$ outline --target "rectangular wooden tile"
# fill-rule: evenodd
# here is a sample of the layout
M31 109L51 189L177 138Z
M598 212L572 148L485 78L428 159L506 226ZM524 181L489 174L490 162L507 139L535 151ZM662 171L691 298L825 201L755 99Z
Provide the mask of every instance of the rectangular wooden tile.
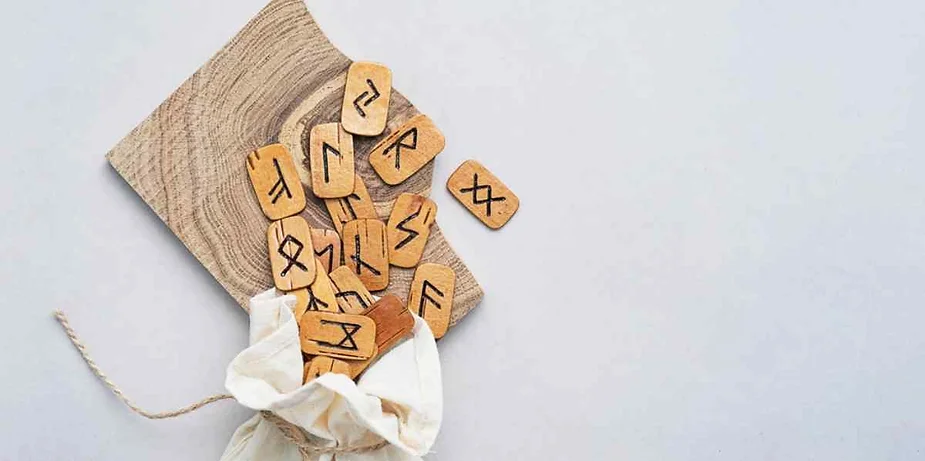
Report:
M325 199L324 202L337 232L342 235L343 231L343 225L350 221L360 219L379 219L364 182L360 176L356 174L353 193L345 197L333 199Z
M379 349L380 354L384 354L393 346L412 333L414 322L413 316L398 297L394 295L388 294L376 301L364 314L376 323L376 335L375 342Z
M355 379L361 374L374 362L379 358L379 353L378 346L376 346L373 354L370 358L362 360L353 360L348 362L349 372L349 376L353 379Z
M386 124L391 93L392 77L391 71L386 67L380 64L369 62L353 62L348 69L344 96L341 113L341 123L346 131L357 135L370 136L377 136L383 132Z
M372 357L376 343L376 325L374 320L361 315L356 315L316 311L307 311L301 318L299 327L302 352L312 355L325 355L330 357L351 360L360 360Z
M370 163L379 176L389 185L396 185L403 182L437 156L445 148L445 138L428 116L422 114L414 117L377 144L371 151L369 157Z
M291 216L271 223L267 232L268 249L274 283L277 288L283 291L289 291L308 286L314 281L316 268L315 259L313 255L310 228L307 222L301 216Z
M323 356L316 356L310 361L304 364L303 380L303 384L307 383L327 373L337 373L352 377L352 371L350 366L347 362L329 357Z
M311 285L305 288L307 297L305 305L305 311L316 311L339 312L333 286L328 275L324 270L322 263L318 258L315 258L316 270L315 279Z
M336 268L342 265L341 259L342 249L341 239L338 233L329 229L311 228L311 235L312 245L315 257L321 261L324 268L325 272L329 273Z
M448 328L455 288L455 273L452 268L441 264L425 263L417 267L410 288L408 299L408 307L427 322L436 338L444 336Z
M356 275L347 266L341 266L330 273L330 277L335 293L340 312L355 314L362 314L367 308L373 304L373 298L367 289Z
M246 165L253 189L264 213L270 220L276 220L297 214L306 207L306 198L292 157L286 147L281 144L273 144L258 149L247 156Z
M448 179L447 188L454 197L475 216L487 226L493 229L498 229L505 225L519 208L519 199L509 188L483 166L475 160L467 160L459 166Z
M388 248L385 225L381 221L374 219L363 219L351 221L345 224L343 230L344 253L345 265L350 268L368 290L375 291L385 289L389 282L389 263Z
M354 189L355 174L353 140L351 135L345 131L339 123L327 123L313 126L310 133L309 150L312 191L318 198L335 198L344 197L351 194Z
M430 233L430 228L436 218L437 208L433 201L420 195L404 193L399 196L394 205L387 224L387 236L389 247L389 258L391 264L400 267L410 268L416 266L420 260Z

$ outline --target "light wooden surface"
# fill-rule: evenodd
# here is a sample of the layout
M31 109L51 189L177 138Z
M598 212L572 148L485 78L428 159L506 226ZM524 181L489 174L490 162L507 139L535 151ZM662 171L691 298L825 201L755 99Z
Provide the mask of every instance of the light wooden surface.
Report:
M313 126L310 132L310 145L309 149L310 171L312 182L312 191L318 198L336 198L349 196L354 189L355 174L353 141L353 137L348 133L337 123L326 123Z
M352 371L347 362L329 357L323 356L316 356L303 366L304 371L303 376L303 384L315 379L328 372L344 374L352 377Z
M267 231L267 245L273 278L276 286L279 290L288 291L309 286L315 279L317 266L316 259L313 255L310 227L301 216L291 216L271 223Z
M110 163L243 308L250 297L273 285L264 234L268 224L251 189L244 166L247 154L258 148L278 141L288 147L291 155L303 161L295 163L303 186L310 189L310 176L304 160L310 127L316 124L339 121L346 73L351 61L331 45L300 0L273 0L236 36L106 155ZM372 170L367 159L370 149L382 137L355 139L356 170L366 184L379 217L386 217L393 201L402 191L427 195L431 188L433 164L428 164L399 187L387 187ZM483 292L474 278L444 239L438 227L434 226L422 260L450 264L460 277L451 321L458 321L481 300ZM418 113L412 104L397 91L392 91L386 135ZM301 214L313 227L334 228L321 202L309 195L308 205ZM389 292L406 297L413 271L392 270Z
M377 326L374 319L361 315L347 314L318 311L308 311L303 314L299 324L299 331L302 351L307 354L314 355L323 355L350 360L359 360L373 357L374 349L377 344Z
M498 229L504 226L519 209L519 198L499 179L480 163L474 160L467 160L460 165L447 180L447 187L450 193L466 208L489 228Z
M362 178L357 174L354 183L354 189L352 193L345 197L339 198L325 199L324 203L334 227L338 233L342 233L344 224L350 221L358 219L378 219L379 215Z
M318 258L315 258L316 275L314 280L311 285L307 288L308 301L306 304L306 311L316 311L339 312L337 301L335 297L334 289L328 274L324 269L323 264Z
M450 309L447 309L455 289L455 275L452 269L447 266L431 263L425 263L416 268L408 299L408 308L427 321L435 337L440 338L445 335L449 324Z
M246 166L256 197L268 219L274 220L298 214L305 208L306 202L304 191L299 185L299 177L291 156L285 147L280 144L273 144L256 150L248 155L246 161Z
M341 112L341 123L347 131L354 134L368 136L376 136L382 133L385 128L388 117L392 77L391 71L382 64L367 62L356 62L351 64L348 70Z
M385 289L389 281L389 255L385 224L377 219L362 219L348 222L344 225L342 239L344 243L344 248L343 252L345 265L353 271L369 291L379 291Z
M374 303L373 298L369 292L357 276L347 266L341 266L330 273L330 278L335 290L335 295L341 312L356 314L361 314Z
M405 337L411 334L414 324L414 320L409 311L398 297L391 295L386 295L375 302L365 313L367 317L373 319L376 325L376 343L380 353L385 353Z
M419 195L406 193L399 196L394 205L387 224L387 233L389 260L392 265L400 267L413 268L419 263L432 225L436 221L437 207L434 201Z
M340 237L338 233L330 229L312 228L311 233L312 244L315 257L321 261L326 272L330 273L335 269L342 265L342 247Z
M445 148L445 138L429 117L423 114L413 117L387 137L374 146L368 158L372 166L385 183L395 185L402 183L426 165L440 153Z

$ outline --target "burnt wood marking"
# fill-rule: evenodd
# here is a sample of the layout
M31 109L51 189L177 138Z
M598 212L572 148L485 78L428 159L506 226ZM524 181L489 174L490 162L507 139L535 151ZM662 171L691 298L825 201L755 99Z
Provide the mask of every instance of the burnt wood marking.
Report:
M459 193L465 193L472 192L472 203L477 205L484 204L486 205L486 215L491 217L491 203L496 202L505 201L506 197L503 196L499 197L492 197L492 189L491 185L478 185L478 173L473 173L473 187L459 189ZM480 199L478 196L478 190L486 190L487 195L485 199Z
M356 274L360 275L364 266L371 272L376 276L380 276L381 272L361 258L361 249L360 236L355 234L355 254L351 255L351 259L356 263Z
M387 156L390 150L395 149L395 169L400 171L401 167L400 163L401 155L401 149L404 148L411 150L415 150L417 146L418 134L417 126L412 128L412 129L402 135L393 143L386 148L383 152L383 156ZM410 136L412 137L410 144L404 142Z
M287 264L280 274L281 277L285 277L293 266L297 267L303 271L307 271L307 267L302 263L297 260L303 250L304 246L300 241L291 235L287 235L280 244L278 248L278 252L287 262ZM293 254L285 252L284 250L288 249L288 243L292 243L296 248Z
M321 322L322 325L339 325L345 336L341 341L336 344L320 340L316 340L316 343L322 346L332 347L337 348L356 351L358 348L353 335L361 329L361 325L352 323L326 320L322 319Z
M361 101L369 95L369 91L365 91L360 94L353 102L354 107L361 117L366 117L366 113L361 107L359 103L363 102L363 107L369 106L373 102L380 97L380 93L376 87L371 79L366 79L367 84L374 93L365 100L366 101Z
M426 279L423 284L419 306L418 315L423 317L426 309L426 302L429 301L438 309L442 309L441 304L431 297L428 291L428 287L443 299L444 293L437 288Z
M286 194L287 198L292 199L292 194L284 179L279 162L277 158L273 158L272 160L278 176L278 180L270 190L267 195L273 197L270 203L275 204L284 192Z

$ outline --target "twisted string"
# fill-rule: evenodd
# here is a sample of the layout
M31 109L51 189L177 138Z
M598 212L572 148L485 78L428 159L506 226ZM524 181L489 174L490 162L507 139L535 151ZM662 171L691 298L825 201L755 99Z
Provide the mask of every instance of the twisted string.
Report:
M89 354L86 347L79 338L71 326L66 315L60 309L54 312L55 317L64 330L71 342L76 348L91 371L127 406L135 413L152 420L172 418L190 413L210 404L220 401L234 398L229 394L215 394L178 410L154 413L144 410L127 397L124 393L99 367Z
M128 407L135 413L152 420L167 419L190 413L215 402L235 398L229 394L216 394L179 409L171 411L152 413L141 408L126 396L122 390L103 372L89 354L86 347L71 326L67 317L61 310L55 310L54 316L91 371ZM316 455L323 454L365 453L377 450L388 445L389 441L383 440L375 444L350 447L320 447L312 443L314 437L308 434L304 430L269 411L261 411L262 417L272 423L278 428L285 438L298 447L304 459L310 459Z

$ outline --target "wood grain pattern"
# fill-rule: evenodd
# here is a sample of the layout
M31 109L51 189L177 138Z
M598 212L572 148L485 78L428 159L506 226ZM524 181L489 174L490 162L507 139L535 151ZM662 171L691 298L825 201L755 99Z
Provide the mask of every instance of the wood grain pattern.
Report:
M460 165L450 176L447 181L447 187L449 191L462 205L487 226L492 229L499 229L507 223L519 208L519 199L504 183L477 161L473 160L467 160Z
M310 189L310 178L306 155L311 125L339 121L346 72L351 61L331 45L300 0L273 0L212 58L107 154L108 161L241 306L246 309L248 298L273 286L265 238L268 222L254 196L244 165L247 153L276 141L286 145L296 162L303 188ZM369 150L380 140L419 112L400 92L392 90L386 133L380 137L355 139L356 172L364 179L380 218L386 217L393 201L402 192L430 195L433 167L431 162L398 187L387 187L369 165ZM456 323L480 301L483 291L435 225L432 229L422 260L450 265L458 275L451 322ZM308 194L308 205L301 214L313 227L334 229L322 202ZM389 291L406 298L412 274L411 269L392 269Z
M431 263L425 263L416 268L408 299L408 308L424 319L430 327L437 340L445 335L449 324L450 310L445 308L453 297L455 286L455 275L452 269L443 265Z
M385 295L374 303L364 314L375 322L376 328L375 342L380 353L384 354L404 338L411 335L415 323L412 315L399 298L393 295Z
M337 123L329 123L312 126L310 134L309 158L313 192L318 198L333 198L346 197L354 191L355 172L353 144L352 136L348 133Z
M373 357L377 343L376 322L367 316L316 311L305 311L299 323L299 330L301 346L303 352L310 355L323 355L335 358L351 360L361 360Z

